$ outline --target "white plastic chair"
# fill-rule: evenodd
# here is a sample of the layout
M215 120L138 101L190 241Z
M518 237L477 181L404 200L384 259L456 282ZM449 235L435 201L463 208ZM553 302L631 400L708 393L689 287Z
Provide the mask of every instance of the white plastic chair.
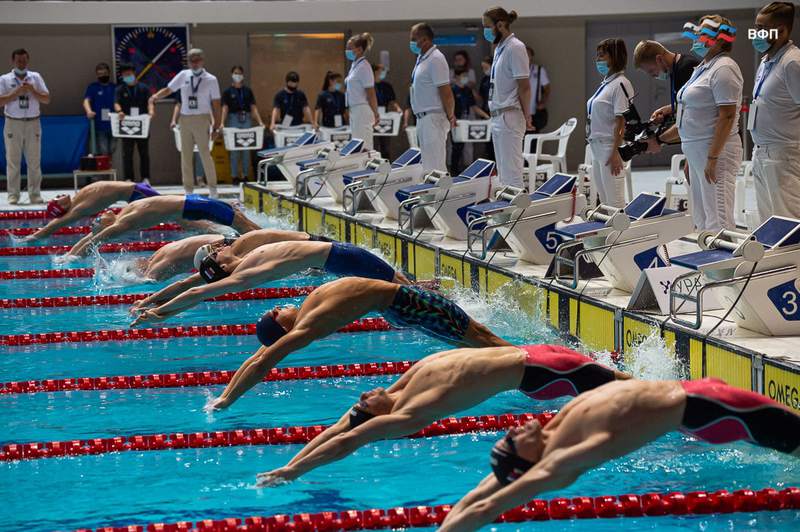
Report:
M684 154L676 154L671 157L670 173L665 182L665 187L666 207L672 209L679 210L681 200L686 200L687 209L691 210L690 204L691 198L688 185L686 181L682 164L685 164L686 158ZM672 188L676 186L683 186L686 190L686 194L675 194Z
M748 210L746 207L747 194L755 194L754 179L752 171L753 167L752 161L743 161L740 166L740 170L736 177L734 212L734 221L737 226L742 226L750 230L755 229L760 222L757 211Z
M592 167L593 161L591 147L587 142L585 149L584 162L579 165L577 171L579 188L578 191L586 196L588 200L588 205L592 207L596 206L597 194L595 184L591 177Z
M556 173L562 173L567 171L566 156L569 138L577 125L577 119L573 117L567 120L558 130L547 133L537 133L529 134L524 137L523 156L528 164L528 186L532 189L537 172L546 172L547 179ZM555 154L542 153L543 144L549 141L558 141L558 146ZM536 139L536 148L532 152L532 143ZM540 161L548 161L544 164L539 164Z

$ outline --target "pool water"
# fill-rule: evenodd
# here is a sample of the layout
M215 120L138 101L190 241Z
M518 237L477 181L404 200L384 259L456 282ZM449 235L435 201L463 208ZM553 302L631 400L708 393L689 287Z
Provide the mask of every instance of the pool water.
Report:
M375 442L344 460L319 469L290 484L274 488L255 488L255 474L282 466L300 449L299 444L118 453L0 463L0 530L56 530L185 520L453 503L489 472L488 452L498 433ZM331 423L356 401L361 391L389 384L398 377L384 376L261 383L226 412L209 415L202 410L209 397L220 394L221 386L133 390L77 391L0 396L0 444L170 432L188 432ZM572 487L543 497L773 487L779 489L800 481L800 468L792 458L745 444L712 446L672 433L635 452L583 475ZM223 336L141 341L35 345L3 348L0 369L1 381L235 369L259 346L254 336ZM449 346L414 331L388 331L331 335L286 358L282 366L414 360ZM653 517L637 519L585 520L499 525L499 529L584 530L654 529L661 530L796 530L800 511L715 516ZM131 319L125 305L3 310L0 334L125 328ZM142 284L112 273L102 278L0 281L0 298L150 292L166 283ZM467 291L452 294L473 316L510 341L524 343L561 341L541 320L521 317L520 309L497 300L488 305ZM253 322L275 304L300 303L302 298L206 303L164 322L165 326ZM650 339L629 357L630 369L641 378L678 378L681 372L658 339ZM534 402L518 393L506 392L456 416L555 411L566 401ZM0 270L53 268L53 257L0 257ZM89 257L80 266L103 266L110 272L138 254ZM318 285L331 277L300 274L267 286Z

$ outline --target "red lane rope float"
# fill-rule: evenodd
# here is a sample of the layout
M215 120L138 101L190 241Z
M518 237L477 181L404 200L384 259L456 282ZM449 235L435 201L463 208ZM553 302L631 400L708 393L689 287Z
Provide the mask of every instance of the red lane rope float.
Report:
M52 218L47 215L46 210L17 210L13 211L0 211L0 220L21 220L44 219ZM106 210L115 213L119 213L123 208L111 208Z
M0 247L0 256L24 256L39 255L62 254L67 252L73 247L68 245L58 246L52 246L11 247ZM162 241L160 242L142 242L110 243L104 244L99 247L100 253L108 253L124 251L132 252L143 251L154 251L159 249L170 242Z
M132 304L151 295L150 293L134 294L58 297L7 299L0 300L0 308L38 308L71 307ZM207 301L229 301L275 299L297 297L307 295L317 288L316 286L300 286L298 287L262 288L242 291L213 298ZM67 271L65 270L37 270L41 271ZM72 270L82 272L83 270Z
M74 342L94 342L163 339L208 336L223 336L254 335L256 331L256 324L247 324L163 327L159 328L127 329L59 332L28 334L0 335L0 346L14 346ZM384 331L392 329L389 323L383 318L366 318L355 321L337 331L341 333L376 331Z
M17 381L0 383L0 394L14 394L68 391L91 391L115 389L147 389L203 386L228 384L235 371L222 370L161 374L122 376L84 377L76 378ZM295 367L273 368L262 382L297 380L326 379L330 378L393 375L403 374L417 361L400 361L375 363L324 365Z
M502 514L495 523L513 523L529 521L563 520L577 518L650 517L668 515L691 515L724 514L739 512L774 511L800 509L800 488L790 486L780 491L770 488L757 490L745 489L732 492L728 490L632 494L608 496L537 499ZM245 518L205 519L194 523L189 521L97 528L96 532L172 532L187 531L220 532L248 531L253 532L326 532L340 530L397 529L415 527L428 527L440 525L451 510L451 505L398 507L385 509L349 510L338 512L302 513L293 515L253 516ZM95 532L91 529L80 529L75 532Z
M91 233L91 226L68 226L57 229L52 235L81 235ZM5 236L10 235L20 237L31 235L40 229L39 227L26 227L24 228L0 229L0 236ZM162 223L154 226L140 231L182 231L184 227L175 223Z
M28 460L64 456L90 455L129 451L152 451L173 449L265 445L306 444L326 429L326 425L313 425L206 432L139 435L64 441L38 442L4 445L0 451L0 461ZM453 417L439 420L418 432L406 437L411 439L436 436L462 434L483 431L496 432L537 419L544 425L554 417L554 413L526 414L517 415L511 414L481 416Z
M93 277L95 273L94 268L77 268L75 269L27 270L5 271L0 271L0 280L29 279L75 278L84 278Z

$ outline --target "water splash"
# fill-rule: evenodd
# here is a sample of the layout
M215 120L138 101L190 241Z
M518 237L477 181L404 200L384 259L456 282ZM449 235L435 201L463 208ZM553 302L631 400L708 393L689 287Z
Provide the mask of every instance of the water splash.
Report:
M261 212L257 212L249 208L242 208L242 210L248 218L263 228L267 228L283 230L297 230L297 225L285 216L280 217L271 215Z
M675 355L673 350L668 346L657 330L653 329L649 335L633 346L631 350L625 356L625 365L627 369L636 378L644 380L680 380L686 378L686 372L684 367Z

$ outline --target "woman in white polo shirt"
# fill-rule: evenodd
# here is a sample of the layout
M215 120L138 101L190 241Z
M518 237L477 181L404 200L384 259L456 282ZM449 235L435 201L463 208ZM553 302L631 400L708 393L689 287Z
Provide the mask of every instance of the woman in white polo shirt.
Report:
M494 56L490 72L489 109L490 109L492 138L499 178L503 185L523 187L523 173L524 161L522 153L523 140L526 129L532 129L530 114L530 99L529 62L525 45L511 32L510 27L517 17L516 11L508 12L500 7L494 7L484 12L483 17L484 38L495 45Z
M677 94L677 106L676 125L656 139L659 144L679 139L688 164L694 224L698 230L718 231L735 227L733 212L735 189L735 178L740 168L743 148L738 134L739 108L742 97L743 79L739 66L729 55L735 31L729 20L718 15L702 16L691 51L704 60L695 68L693 75Z
M349 109L349 120L353 138L363 139L365 148L373 149L373 127L379 120L373 70L371 66L364 56L371 47L374 41L372 35L366 32L354 36L349 39L346 46L346 58L352 62L349 72L345 80L347 105Z
M624 129L624 113L629 109L630 101L634 94L632 85L623 73L627 62L627 50L623 40L611 38L600 42L596 49L596 69L603 78L602 82L587 102L587 137L592 154L592 167L591 176L602 204L620 208L625 205L623 163L617 148L622 144Z

